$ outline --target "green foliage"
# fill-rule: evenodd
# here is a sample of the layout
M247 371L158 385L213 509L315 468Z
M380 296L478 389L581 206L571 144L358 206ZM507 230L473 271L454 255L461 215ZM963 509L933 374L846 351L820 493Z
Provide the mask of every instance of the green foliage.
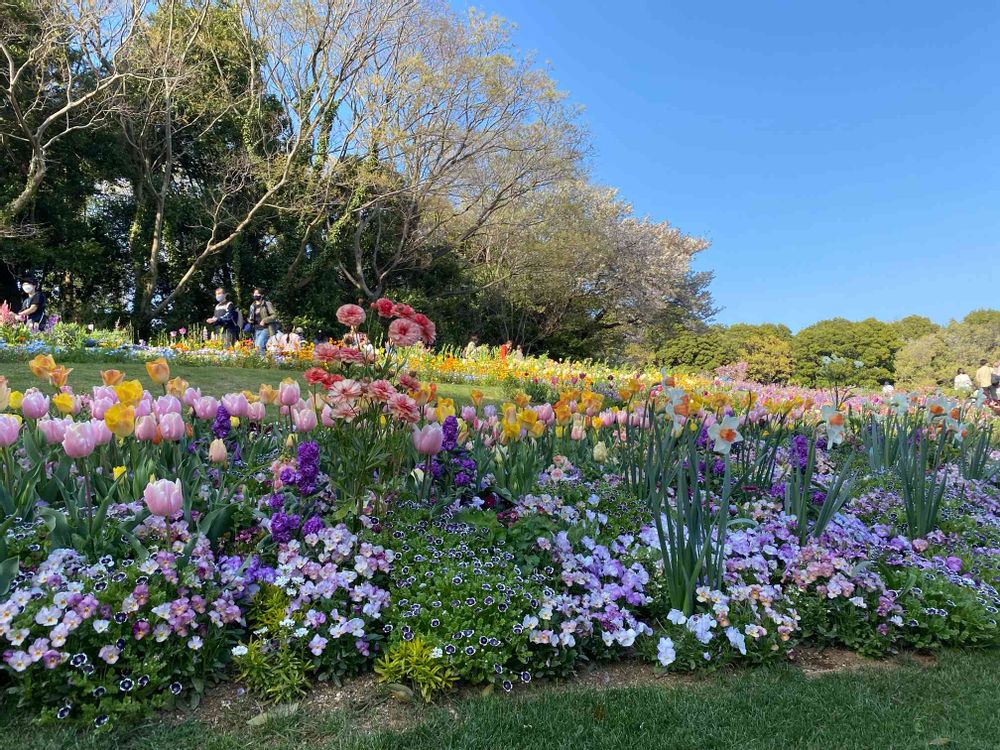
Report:
M853 479L850 459L846 462L826 486L819 485L815 480L816 462L816 449L815 440L810 440L806 464L802 467L793 466L786 481L784 504L785 513L796 517L800 545L805 545L808 535L819 539L833 518L850 498ZM823 499L818 509L815 509L814 494L817 490L823 493ZM810 526L810 517L815 516Z
M928 435L926 429L915 426L899 433L900 444L895 471L899 480L905 509L907 532L910 538L923 537L937 527L939 512L948 482L947 473L939 470L942 466L947 441L950 435L943 428L937 438Z
M817 323L798 332L793 339L792 348L794 360L794 380L801 384L814 386L823 384L823 358L836 356L852 362L857 361L861 363L853 381L845 384L867 387L874 387L894 380L894 356L902 344L891 325L871 318L856 323L839 317Z
M991 364L1000 358L1000 312L993 310L978 310L970 313L961 321L952 321L946 326L906 343L897 355L898 381L911 386L950 386L959 367L964 368L970 374L977 368L980 360L985 357Z
M382 682L392 684L411 684L427 703L431 702L435 695L445 692L452 687L457 678L455 674L441 658L440 649L436 650L421 638L417 637L410 641L399 641L393 644L386 655L376 661L374 669Z

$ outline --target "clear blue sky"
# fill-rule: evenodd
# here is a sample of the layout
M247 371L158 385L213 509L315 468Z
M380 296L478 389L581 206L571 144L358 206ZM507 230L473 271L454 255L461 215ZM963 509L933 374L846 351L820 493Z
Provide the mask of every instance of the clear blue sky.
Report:
M697 266L715 271L712 293L722 308L717 322L785 322L794 330L826 317L895 319L914 312L942 323L978 307L1000 305L1000 3L972 0L817 3L804 1L491 0L473 4L517 23L515 43L550 64L554 78L584 110L593 143L592 172L595 180L618 188L637 210L713 242Z

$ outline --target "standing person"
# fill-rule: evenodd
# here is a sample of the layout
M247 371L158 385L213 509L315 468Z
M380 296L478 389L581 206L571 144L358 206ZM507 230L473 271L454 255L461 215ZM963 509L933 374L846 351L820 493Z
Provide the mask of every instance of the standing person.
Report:
M31 277L25 277L20 284L25 296L21 310L14 316L25 323L41 327L45 319L46 295L39 289L37 281Z
M206 322L218 328L221 338L227 346L232 346L239 335L240 328L238 312L234 303L228 300L225 290L220 287L215 290L216 305L213 316L208 318Z
M973 390L973 382L969 375L961 368L959 368L954 379L954 389L963 393L963 395Z
M980 365L975 374L975 384L977 388L981 389L984 395L990 400L994 400L996 397L995 389L992 382L993 372L988 363L987 358L980 359Z
M474 333L470 338L464 351L464 358L471 359L476 355L478 348L478 336Z
M253 301L250 306L247 318L247 322L252 326L254 345L261 355L265 355L269 338L278 332L278 318L273 305L270 301L266 300L260 288L254 288L252 295Z

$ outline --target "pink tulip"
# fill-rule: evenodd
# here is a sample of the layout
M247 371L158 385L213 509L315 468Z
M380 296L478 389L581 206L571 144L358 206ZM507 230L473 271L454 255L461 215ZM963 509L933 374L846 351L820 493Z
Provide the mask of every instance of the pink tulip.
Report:
M248 405L247 410L247 417L250 421L259 422L265 418L266 408L264 403L259 401Z
M31 419L38 419L47 414L49 409L49 398L36 389L32 388L25 392L23 397L21 406L24 417Z
M166 479L160 479L147 484L143 494L145 502L150 512L154 515L166 517L173 516L183 508L183 498L182 489L179 479L172 482Z
M160 432L163 439L170 442L178 441L185 435L185 424L181 414L174 412L170 412L163 414L159 421Z
M18 441L21 422L14 416L6 414L0 414L0 446L8 447Z
M163 395L156 399L153 410L154 414L161 419L164 415L172 413L180 414L182 410L182 405L180 400L171 395Z
M363 324L366 318L365 312L360 306L353 304L346 304L339 307L336 313L337 320L342 324L351 328L355 328Z
M196 400L193 405L195 414L198 418L203 420L214 419L218 410L219 402L214 398L210 396L203 396Z
M322 409L321 416L321 421L324 426L328 427L332 427L336 424L331 407L328 405Z
M151 398L145 393L144 396L135 407L135 415L137 419L146 416L153 414L153 404Z
M48 444L52 445L63 442L67 425L67 420L46 418L38 421L37 425L43 434Z
M114 400L104 397L96 398L91 404L91 415L93 418L102 420L107 409L114 405Z
M96 446L105 445L111 442L113 436L103 419L97 419L95 418L90 421L92 428Z
M472 406L467 405L462 408L461 412L461 416L464 421L469 424L473 424L476 418L476 409Z
M195 402L201 398L201 394L200 389L189 387L185 391L182 400L184 404L190 407L194 406Z
M101 399L105 399L109 400L113 403L118 400L117 395L113 387L107 386L94 386L92 389L92 397L94 400Z
M90 455L94 451L96 444L93 428L90 421L70 424L66 429L62 445L65 452L69 457L76 459L83 458Z
M315 429L318 424L316 413L312 408L304 408L293 412L293 422L297 433L307 433Z
M440 425L436 423L431 423L419 429L414 425L412 436L413 444L419 454L427 456L433 456L440 452L443 444L443 432Z
M249 403L245 395L241 393L231 393L222 396L222 404L228 413L232 416L243 418L247 417L247 412Z
M423 410L423 416L426 421L435 421L437 417L437 411L434 405L429 404L425 404Z
M585 431L582 425L578 424L574 424L571 430L571 440L577 441L582 440L585 436Z
M137 419L135 425L135 436L138 441L151 441L156 437L157 431L157 425L156 418L150 414L148 414Z
M208 456L210 462L217 464L225 464L228 457L228 452L225 443L220 439L214 439L209 447Z
M279 384L279 404L286 406L291 406L297 403L300 399L300 386L296 381L284 382Z
M546 403L535 407L534 411L536 412L538 419L548 426L554 421L555 417L553 408L550 404Z

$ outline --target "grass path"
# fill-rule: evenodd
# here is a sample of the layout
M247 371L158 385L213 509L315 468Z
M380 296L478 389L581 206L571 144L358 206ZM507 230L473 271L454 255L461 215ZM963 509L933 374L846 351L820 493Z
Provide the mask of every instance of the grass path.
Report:
M422 750L543 750L631 749L666 750L675 748L763 750L896 750L939 747L981 750L1000 748L1000 650L972 653L946 652L931 665L905 658L894 664L875 663L862 669L809 677L792 664L743 669L692 680L671 679L631 688L553 690L538 686L522 695L467 699L442 706L410 709L416 722L402 731L364 731L361 727L374 725L366 707L348 711L305 710L252 727L235 715L229 727L220 730L192 718L168 721L155 717L142 725L101 736L30 726L10 709L0 715L3 747L12 750L106 750L244 750L251 747L272 750Z
M305 386L301 371L277 369L261 369L226 366L172 365L171 370L172 375L181 377L198 387L207 395L219 396L224 393L242 390L256 391L261 383L276 385L285 377L293 377ZM69 384L82 392L101 382L100 370L113 368L125 372L128 379L136 378L153 391L143 363L119 363L109 364L88 362L84 363L65 363L74 370L70 375ZM33 377L25 362L0 362L0 375L5 376L11 388L20 390L41 384ZM437 387L440 394L462 402L469 402L473 385L442 383ZM486 400L497 401L503 397L498 387L484 386L479 388L484 392Z

